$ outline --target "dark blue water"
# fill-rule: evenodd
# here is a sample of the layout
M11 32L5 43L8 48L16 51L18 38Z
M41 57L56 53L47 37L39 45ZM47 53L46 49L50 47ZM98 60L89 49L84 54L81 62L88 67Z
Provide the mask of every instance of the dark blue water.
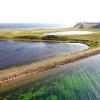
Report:
M1 100L100 100L100 55L95 55L97 56L94 56L84 59L78 61L73 63L67 64L55 69L52 69L52 71L48 72L47 77L37 81L38 82L34 82L34 77L32 82L31 80L29 83L25 84L24 85L11 90L6 93L0 94L0 96Z
M11 29L25 29L30 28L39 29L52 28L57 28L64 27L58 24L50 24L36 23L0 23L0 30Z
M38 42L28 42L12 41L0 41L0 69L3 69L8 68L12 66L15 66L29 63L33 62L47 58L48 58L61 55L65 53L68 53L80 51L89 47L84 44L76 43L54 43Z

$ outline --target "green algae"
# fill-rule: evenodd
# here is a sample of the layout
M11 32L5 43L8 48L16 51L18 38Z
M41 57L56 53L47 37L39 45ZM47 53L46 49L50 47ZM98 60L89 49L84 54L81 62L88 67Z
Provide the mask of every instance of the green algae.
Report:
M99 100L100 98L99 93L100 95L100 62L99 64L100 55L99 55L88 58L70 64L64 65L60 68L60 72L57 73L50 76L48 74L48 77L43 79L36 82L32 82L24 85L15 89L9 91L9 92L1 94L0 96L0 100Z

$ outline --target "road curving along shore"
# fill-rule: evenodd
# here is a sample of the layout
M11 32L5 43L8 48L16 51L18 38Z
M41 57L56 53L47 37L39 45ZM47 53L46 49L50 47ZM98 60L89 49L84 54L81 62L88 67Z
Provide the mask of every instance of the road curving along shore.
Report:
M60 67L60 65L62 65L77 61L78 60L91 56L98 54L100 54L100 48L95 48L93 49L94 48L82 51L75 53L69 54L62 56L60 56L52 58L42 61L35 63L30 64L22 66L23 67L17 67L13 70L14 69L9 70L11 69L4 70L1 74L0 72L0 88L6 87L8 84L12 84L12 82L16 81L23 80L23 78L27 76L34 75L37 73L47 71L45 70L49 70L55 68Z

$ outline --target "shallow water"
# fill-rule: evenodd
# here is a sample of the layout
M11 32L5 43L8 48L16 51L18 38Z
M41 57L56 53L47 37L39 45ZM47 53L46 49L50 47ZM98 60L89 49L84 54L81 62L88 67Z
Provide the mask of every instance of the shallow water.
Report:
M29 63L37 61L42 59L56 56L61 55L65 53L68 53L80 51L89 47L84 44L76 43L55 43L39 42L28 42L12 41L0 41L0 69L4 69L8 68L12 66L15 66Z
M44 36L47 35L72 35L85 34L92 34L96 32L86 31L68 31L66 32L55 32L45 33Z
M49 76L49 73L47 77L39 81L35 82L34 81L24 85L20 87L10 91L7 93L0 95L0 99L3 100L3 99L6 100L100 100L100 55L95 55L97 56L94 56L81 60L78 61L73 63L64 65L61 67L57 69L52 71L52 72L56 72Z

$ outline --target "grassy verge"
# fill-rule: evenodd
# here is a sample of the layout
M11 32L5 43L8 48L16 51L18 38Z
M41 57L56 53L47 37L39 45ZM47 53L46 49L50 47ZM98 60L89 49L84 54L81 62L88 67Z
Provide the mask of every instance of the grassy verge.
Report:
M58 37L54 40L52 40L44 38L46 36L43 36L44 33L51 32L63 31L76 30L74 29L68 29L70 30L66 29L49 29L45 30L41 30L27 31L14 31L0 32L0 40L15 40L26 41L41 42L39 41L48 42L63 42L61 41L66 42L77 42L84 43L91 47L98 47L100 44L100 30L89 30L90 32L91 31L96 33L92 34L78 35L73 35L57 36ZM88 30L84 30L87 32Z

